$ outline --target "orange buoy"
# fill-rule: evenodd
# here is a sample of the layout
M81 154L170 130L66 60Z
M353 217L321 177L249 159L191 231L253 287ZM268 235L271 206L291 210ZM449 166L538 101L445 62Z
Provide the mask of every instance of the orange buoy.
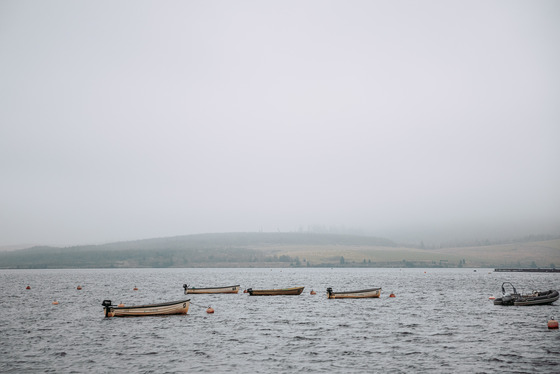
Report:
M248 292L246 288L243 292L243 293L247 293Z
M311 290L310 294L312 295L316 295L316 292L313 290Z
M388 296L391 298L395 298L396 297L394 293L392 293Z
M423 272L426 274L426 271Z
M558 321L554 320L555 319L551 317L551 320L549 320L547 325L549 329L558 329L559 327Z
M53 305L58 305L59 303L59 302L55 300L55 301L52 302Z
M118 307L122 307L126 306L122 303L118 304Z
M205 311L209 314L210 314L214 313L214 309L213 308L209 306L207 310Z
M78 285L77 288L77 290L81 290L82 288L82 287Z
M490 296L489 299L490 300L495 300L495 297L494 296Z
M136 287L134 287L133 290L136 291L139 289Z
M27 286L26 288L27 290L31 289L30 286Z

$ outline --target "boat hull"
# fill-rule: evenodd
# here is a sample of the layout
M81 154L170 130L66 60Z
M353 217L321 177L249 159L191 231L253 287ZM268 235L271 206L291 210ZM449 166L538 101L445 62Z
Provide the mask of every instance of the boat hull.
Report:
M254 290L251 288L247 289L247 292L252 296L266 296L289 295L300 295L303 291L304 287L295 287L293 288L278 289L260 290Z
M143 305L126 307L127 306L121 307L110 305L104 305L105 309L105 317L130 317L153 316L187 314L190 303L190 299L187 300L183 300L164 303Z
M333 292L330 287L327 291L327 295L329 299L352 298L380 298L381 288L376 288L360 290L355 291L337 292Z
M209 287L203 288L189 287L185 288L184 294L217 294L234 293L238 293L240 289L240 285L232 285L234 286L218 287Z

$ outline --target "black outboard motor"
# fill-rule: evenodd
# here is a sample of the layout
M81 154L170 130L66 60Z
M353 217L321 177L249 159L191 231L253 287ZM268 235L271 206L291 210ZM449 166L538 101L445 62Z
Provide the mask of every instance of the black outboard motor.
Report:
M328 289L327 287L327 291L329 298L332 294L332 289L330 286Z
M515 300L511 294L508 293L504 293L502 299L502 305L514 305Z
M108 317L108 313L110 308L112 305L112 304L111 300L103 300L102 305L104 307L105 311L105 317Z
M188 292L187 288L188 290L188 285L186 284L184 284L183 287L185 291L184 292L186 295Z
M514 305L516 299L517 293L516 289L515 288L512 283L508 282L503 282L502 287L502 305ZM511 294L506 292L504 285L505 285L508 284L512 287L513 291L513 293Z

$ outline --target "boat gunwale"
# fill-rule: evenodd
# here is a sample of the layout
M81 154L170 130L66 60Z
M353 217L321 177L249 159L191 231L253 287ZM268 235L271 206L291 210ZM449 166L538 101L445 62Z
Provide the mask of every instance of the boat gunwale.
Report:
M283 288L279 289L254 289L250 288L252 292L261 292L265 291L266 292L285 291L292 291L302 289L302 290L306 287L304 286L302 287Z
M231 285L231 286L213 287L188 287L185 289L190 290L195 290L212 289L216 289L231 288L235 287L236 288L241 286L239 285Z

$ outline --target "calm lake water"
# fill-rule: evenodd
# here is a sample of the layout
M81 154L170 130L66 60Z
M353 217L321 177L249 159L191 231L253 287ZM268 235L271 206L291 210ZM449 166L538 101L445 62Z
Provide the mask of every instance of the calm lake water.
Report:
M509 280L521 291L560 289L560 274L534 273L495 273L490 269L300 269L150 269L0 270L1 317L0 324L0 372L28 373L39 372L108 372L112 371L173 373L177 372L240 373L297 372L354 373L452 373L497 372L560 373L560 331L546 328L550 316L560 317L560 302L547 306L519 307L494 306L488 297L499 296L501 283ZM256 297L246 294L190 295L192 304L186 316L127 318L104 318L101 302L105 299L130 305L183 299L183 283L198 287L240 284L242 288L275 288L306 286L301 296ZM326 298L326 287L339 291L377 287L384 288L379 299L330 300ZM208 306L215 308L215 314L205 313ZM312 288L318 295L309 295ZM388 298L393 291L396 298ZM51 304L56 299L60 305Z

